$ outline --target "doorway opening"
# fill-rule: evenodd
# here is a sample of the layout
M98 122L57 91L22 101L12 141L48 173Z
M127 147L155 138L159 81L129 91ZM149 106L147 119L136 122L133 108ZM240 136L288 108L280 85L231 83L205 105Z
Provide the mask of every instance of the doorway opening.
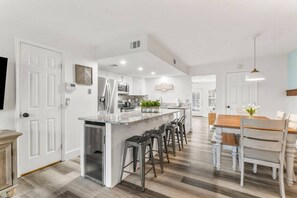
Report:
M216 108L216 75L202 75L200 76L192 76L192 80L191 78L192 84L192 116L208 117L208 113L215 112Z

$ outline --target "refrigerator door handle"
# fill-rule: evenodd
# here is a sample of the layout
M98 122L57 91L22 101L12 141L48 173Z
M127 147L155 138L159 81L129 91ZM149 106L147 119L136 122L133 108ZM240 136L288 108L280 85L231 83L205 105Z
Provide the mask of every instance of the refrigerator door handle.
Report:
M109 109L111 112L112 108L113 103L114 105L114 99L113 101L114 93L113 95L114 91L113 89L110 84L110 100Z
M107 93L107 101L106 110L108 114L110 110L110 85L108 81L106 85L107 91L106 89Z

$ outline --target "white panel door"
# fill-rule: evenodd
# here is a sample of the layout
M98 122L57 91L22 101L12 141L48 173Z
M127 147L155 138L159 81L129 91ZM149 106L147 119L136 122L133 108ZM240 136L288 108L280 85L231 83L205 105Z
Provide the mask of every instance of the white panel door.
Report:
M239 73L228 73L226 76L226 113L229 114L246 114L242 107L248 105L257 104L257 83L255 82L249 82L245 80L245 78L246 72L241 72Z
M20 130L23 134L20 139L20 168L21 174L29 172L61 160L61 134L62 124L61 119L62 115L61 94L62 57L61 53L23 43L21 43L20 70L20 125Z

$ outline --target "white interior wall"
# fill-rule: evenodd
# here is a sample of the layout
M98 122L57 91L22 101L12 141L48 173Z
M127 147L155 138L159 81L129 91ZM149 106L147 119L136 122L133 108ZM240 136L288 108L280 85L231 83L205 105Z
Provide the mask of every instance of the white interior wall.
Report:
M66 98L70 98L71 102L70 106L66 108L65 115L66 113L65 126L65 142L66 140L65 148L66 158L79 154L80 143L79 142L79 132L82 122L77 119L80 116L84 116L96 113L97 99L97 93L96 89L97 85L97 66L95 52L95 48L92 48L81 45L75 41L64 38L58 34L52 34L45 28L37 28L24 24L10 23L10 21L0 19L1 24L5 27L0 30L0 56L7 57L9 58L7 77L5 99L5 110L0 111L0 129L10 129L14 130L16 128L15 123L15 47L15 37L17 37L42 44L54 48L64 51L65 69L65 82L74 82L74 64L79 64L93 67L93 77L94 82L92 86L77 86L77 90L71 94L66 94ZM92 89L92 94L88 96L88 88Z
M273 57L269 57L261 58L257 59L257 69L265 73L266 79L267 80L258 82L258 103L261 107L258 114L271 117L275 116L277 110L281 110L285 111L285 92L287 85L287 61L286 56L275 56ZM226 100L225 89L225 77L227 72L248 71L252 70L253 60L251 59L249 60L245 60L207 65L198 66L190 68L190 75L194 76L199 75L210 75L214 74L217 76L216 87L217 98L216 109L217 113L225 113Z
M197 83L192 83L192 92L194 92L200 89L202 89L202 91L201 112L199 116L202 116L207 117L209 112L213 109L208 106L208 91L211 90L216 89L216 82L201 82ZM194 116L194 111L192 111L193 113Z
M190 102L191 96L191 77L189 76L176 76L174 77L170 77L150 78L146 79L146 89L148 96L149 99L153 99L153 100L162 98L162 102L171 103L176 103L177 99L178 98L179 98L181 102ZM162 83L171 84L173 84L173 90L169 90L165 92L159 91L160 90L155 90L155 85L158 85Z

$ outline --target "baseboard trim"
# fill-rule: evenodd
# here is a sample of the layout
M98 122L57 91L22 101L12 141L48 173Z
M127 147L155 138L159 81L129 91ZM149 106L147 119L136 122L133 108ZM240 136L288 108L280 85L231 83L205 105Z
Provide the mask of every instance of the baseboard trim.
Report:
M65 159L63 160L68 160L74 158L78 156L80 156L80 148L77 148L79 149L75 149L70 151L65 152Z
M35 172L46 168L52 166L61 162L62 161L58 161L47 165L34 170L27 172L23 174L21 174L21 177L28 175Z

